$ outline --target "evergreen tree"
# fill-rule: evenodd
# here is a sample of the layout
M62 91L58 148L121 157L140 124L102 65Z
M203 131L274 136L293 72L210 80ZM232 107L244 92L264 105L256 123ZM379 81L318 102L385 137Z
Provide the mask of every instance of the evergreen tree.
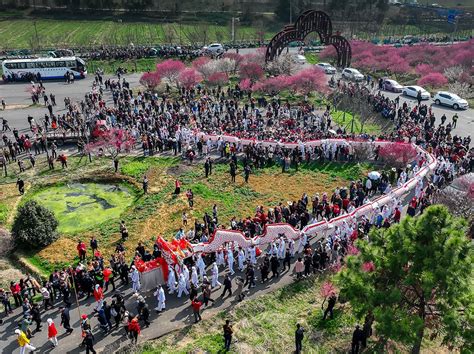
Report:
M370 235L370 243L359 241L357 245L361 251L359 256L348 256L347 267L338 274L337 280L341 290L341 296L349 301L356 315L361 318L372 311L375 317L377 335L384 341L391 339L412 347L411 353L419 353L427 327L432 338L439 336L444 344L451 348L460 348L465 352L473 352L474 329L473 247L466 235L466 223L463 219L453 217L444 206L436 205L425 210L423 214L415 219L409 217L387 229L376 229Z
M58 224L58 222L53 213L48 209L38 204L36 201L30 200L19 208L12 227L12 234L16 243L27 246L40 247L47 246L58 238L56 231Z

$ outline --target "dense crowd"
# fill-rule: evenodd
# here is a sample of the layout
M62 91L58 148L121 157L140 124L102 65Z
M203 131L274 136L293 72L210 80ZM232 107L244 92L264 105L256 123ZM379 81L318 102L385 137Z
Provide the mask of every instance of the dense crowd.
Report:
M48 163L64 155L54 142L47 144L46 135L49 131L60 131L86 139L100 122L126 130L137 139L137 147L146 156L169 150L191 160L203 157L205 177L212 178L212 164L216 154L229 165L231 183L241 165L246 182L253 170L274 164L280 164L283 171L313 161L348 161L360 158L350 146L334 143L312 148L299 144L304 141L329 137L407 141L421 145L439 159L439 165L426 189L421 181L416 185L414 198L408 203L407 215L414 215L427 207L436 188L441 187L457 175L472 171L473 159L469 137L462 139L451 133L456 123L436 118L426 105L411 106L390 100L380 93L353 85L338 85L344 95L362 95L376 112L390 111L388 118L394 121L396 129L378 136L348 134L344 129L333 125L330 106L321 110L309 104L294 106L279 99L256 98L236 86L226 89L219 87L212 89L200 86L189 90L181 89L177 97L171 94L171 87L162 96L140 91L134 94L125 78L105 79L97 72L92 89L79 103L65 98L66 113L54 114L55 98L46 89L34 90L35 101L43 100L49 112L43 117L28 117L31 133L21 133L14 128L11 137L8 122L3 121L3 158L6 163L17 160L19 167L25 158L29 159L33 167L36 156L47 152ZM11 311L10 298L23 312L17 334L20 348L29 348L43 322L43 313L52 306L59 307L59 312L50 312L47 316L58 317L67 333L72 332L69 312L77 298L82 300L93 296L95 305L91 313L82 315L80 321L83 343L92 353L95 339L91 322L97 321L104 334L120 327L135 343L142 327L150 325L150 311L141 288L137 262L151 260L163 255L158 243L151 251L138 243L131 259L126 259L124 243L119 243L109 259L104 256L97 240L92 238L88 246L81 240L77 246L79 261L75 266L56 270L41 284L30 275L0 292L6 315ZM366 238L370 227L387 227L401 219L402 202L375 210L373 217L364 217L353 223L344 223L324 239L315 242L303 234L298 242L281 237L264 249L253 246L243 250L231 242L212 254L191 256L182 263L170 268L166 284L158 284L155 292L157 313L166 310L166 297L177 292L180 298L184 292L189 297L195 322L200 321L201 307L214 302L213 290L224 285L223 297L228 293L241 301L258 280L263 283L289 270L292 264L296 279L337 266L351 249L354 238ZM358 180L327 194L304 194L299 200L277 204L272 207L256 206L254 216L236 215L227 226L222 223L216 206L187 230L187 217L183 214L183 226L175 236L175 240L187 239L194 242L207 242L215 230L223 227L241 231L248 237L259 235L267 224L285 222L298 229L323 218L330 219L350 212L369 201L376 195L387 193L394 186L402 185L418 171L423 161L417 157L409 166L382 173L379 178ZM297 143L293 150L280 146L244 145L205 138L196 132L219 135L228 134L243 138ZM48 336L53 346L58 345L54 319L48 318ZM119 227L123 240L128 237L128 229L123 221ZM193 208L193 191L186 190L189 208ZM134 302L127 301L125 293L131 284ZM35 304L35 292L42 294L43 305ZM331 301L325 315L332 316L332 310L337 301ZM376 148L368 154L371 159L378 159L378 152ZM177 180L175 193L180 193L180 184ZM34 332L29 328L34 322L37 326ZM369 328L364 328L365 337L369 335ZM226 275L220 280L224 268Z

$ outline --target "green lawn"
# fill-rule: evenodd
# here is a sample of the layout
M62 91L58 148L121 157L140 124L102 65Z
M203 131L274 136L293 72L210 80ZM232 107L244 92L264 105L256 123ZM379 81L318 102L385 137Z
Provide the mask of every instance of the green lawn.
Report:
M53 48L110 45L128 45L132 43L136 45L154 45L170 43L188 44L195 41L200 45L215 41L230 42L231 38L230 30L227 25L183 24L170 24L143 22L119 22L107 20L95 21L38 19L34 22L27 19L6 19L0 21L0 49L25 48L31 48L36 43L35 22L40 47L41 49ZM237 26L236 39L244 41L256 40L258 38L255 27Z
M53 211L59 221L58 232L63 233L72 234L95 227L107 220L115 219L117 220L127 207L131 205L133 201L133 193L125 186L119 186L118 190L115 185L100 184L94 183L70 183L48 187L44 187L39 192L31 194L30 198L38 201L45 207Z
M359 116L356 115L353 120L353 115L347 112L346 111L345 115L343 111L336 111L331 114L334 123L341 127L345 127L347 132L351 132L352 129L354 133L380 134L382 130L381 126L371 123L362 123Z
M186 353L193 352L224 353L223 348L222 326L227 318L232 322L234 332L231 353L290 353L294 351L294 333L297 323L301 324L305 330L305 336L303 342L303 352L310 353L346 352L350 345L350 339L356 320L345 306L338 304L334 312L334 320L322 320L323 314L321 307L323 300L320 294L321 278L311 278L284 287L268 294L262 295L234 306L230 311L224 311L220 312L196 326L191 326L142 345L140 353L144 354L167 353Z

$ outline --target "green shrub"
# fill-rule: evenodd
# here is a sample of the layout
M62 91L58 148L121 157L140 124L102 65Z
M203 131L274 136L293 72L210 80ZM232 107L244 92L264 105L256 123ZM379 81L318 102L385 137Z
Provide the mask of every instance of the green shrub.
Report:
M37 247L43 247L48 245L58 238L56 231L58 225L58 221L52 212L46 208L38 204L36 201L30 200L20 207L16 216L15 217L12 228L12 234L16 243L21 245Z

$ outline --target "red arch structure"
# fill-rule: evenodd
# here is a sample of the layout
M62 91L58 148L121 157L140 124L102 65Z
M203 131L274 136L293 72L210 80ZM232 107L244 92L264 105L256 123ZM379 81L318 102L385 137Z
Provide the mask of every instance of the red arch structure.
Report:
M312 10L307 10L299 16L294 24L285 26L283 30L277 33L271 40L267 46L266 55L266 62L271 61L281 54L284 48L288 46L290 42L303 41L309 33L314 32L318 33L322 43L326 45L333 45L337 53L337 67L349 67L351 60L351 48L349 42L343 37L338 34L332 35L332 23L330 18L325 12Z

